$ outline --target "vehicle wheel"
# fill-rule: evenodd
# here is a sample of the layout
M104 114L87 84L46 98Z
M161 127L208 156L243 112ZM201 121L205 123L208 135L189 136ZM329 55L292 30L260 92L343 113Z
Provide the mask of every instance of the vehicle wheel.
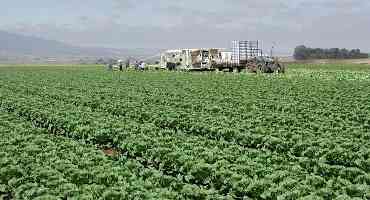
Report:
M265 73L265 69L264 65L260 64L257 65L257 69L260 73L261 72Z
M285 66L284 66L280 64L278 64L279 72L280 73L285 73Z
M167 69L171 71L174 70L175 70L176 66L176 64L171 62L168 62L166 65Z

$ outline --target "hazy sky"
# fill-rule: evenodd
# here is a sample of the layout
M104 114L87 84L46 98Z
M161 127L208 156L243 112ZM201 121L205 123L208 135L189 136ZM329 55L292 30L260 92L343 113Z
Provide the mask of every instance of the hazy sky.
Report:
M49 39L53 39L79 45L131 48L138 47L150 48L213 47L229 47L232 39L261 40L266 50L275 43L279 52L290 52L296 45L303 44L315 47L336 47L359 48L370 53L370 0L181 0L31 0L3 0L0 21L0 29L30 35L34 35Z

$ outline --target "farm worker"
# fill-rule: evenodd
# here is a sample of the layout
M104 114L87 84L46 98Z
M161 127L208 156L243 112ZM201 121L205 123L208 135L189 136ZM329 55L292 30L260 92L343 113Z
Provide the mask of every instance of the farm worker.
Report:
M135 61L135 70L138 70L139 68L139 62L137 61Z
M123 65L122 60L120 60L118 61L119 65L119 70L122 71L123 71Z
M111 71L113 70L113 66L111 62L110 61L107 65L108 70Z
M145 63L143 62L141 62L140 66L140 70L144 70L145 68Z
M130 61L131 60L127 59L125 65L126 69L128 69L130 65Z

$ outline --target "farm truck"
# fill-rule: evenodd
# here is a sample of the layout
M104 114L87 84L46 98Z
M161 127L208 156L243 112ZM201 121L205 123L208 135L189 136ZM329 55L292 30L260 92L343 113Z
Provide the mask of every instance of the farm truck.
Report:
M258 41L233 41L232 51L230 52L225 49L219 48L185 49L169 50L162 53L160 64L162 68L170 70L181 70L192 71L196 70L209 71L230 71L239 72L243 71L258 73L256 72L267 73L285 73L285 67L275 58L264 55L259 47Z

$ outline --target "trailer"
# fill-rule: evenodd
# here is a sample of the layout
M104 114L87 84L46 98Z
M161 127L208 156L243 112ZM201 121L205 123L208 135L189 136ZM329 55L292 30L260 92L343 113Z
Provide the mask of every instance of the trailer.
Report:
M212 71L225 71L238 72L245 71L252 72L273 73L275 72L284 73L285 69L283 65L279 63L278 59L269 57L263 54L259 41L232 41L232 51L227 51L227 49L221 48L210 48L188 49L182 49L168 50L162 53L160 63L161 68L171 70L184 70L189 71L193 70Z
M221 52L225 49L209 48L201 48L199 49L182 49L168 50L162 53L160 63L161 67L171 70L212 70L214 65L222 59L221 56L222 56Z
M217 71L224 71L226 70L232 72L239 72L243 71L257 73L285 73L285 68L279 61L277 57L273 57L271 56L265 55L260 47L260 41L240 41L236 40L232 42L231 63L228 59L226 62L223 61L216 64L217 65L212 68L216 68Z

